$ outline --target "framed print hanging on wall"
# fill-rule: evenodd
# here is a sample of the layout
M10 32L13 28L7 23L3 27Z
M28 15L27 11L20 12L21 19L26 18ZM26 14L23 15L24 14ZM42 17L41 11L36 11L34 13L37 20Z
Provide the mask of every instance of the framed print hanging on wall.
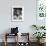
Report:
M13 6L12 9L12 16L11 17L12 21L24 21L24 7L22 6Z

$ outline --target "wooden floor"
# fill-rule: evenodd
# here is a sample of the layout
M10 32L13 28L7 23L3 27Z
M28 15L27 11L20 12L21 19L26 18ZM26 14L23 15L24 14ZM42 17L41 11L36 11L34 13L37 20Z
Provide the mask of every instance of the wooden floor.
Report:
M13 42L7 44L9 45L6 46L15 46L15 43L11 43ZM34 42L30 43L31 45L29 46L37 46L37 43L32 43ZM2 44L0 41L0 46L4 46L4 45L3 41ZM41 46L46 46L46 44L45 42L44 45ZM25 46L25 45L24 44L24 46Z

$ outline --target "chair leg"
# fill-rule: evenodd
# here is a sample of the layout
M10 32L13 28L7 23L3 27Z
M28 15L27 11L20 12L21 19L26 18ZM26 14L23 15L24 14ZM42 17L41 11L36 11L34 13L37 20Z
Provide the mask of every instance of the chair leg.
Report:
M4 43L5 41L5 46L7 46L7 34L5 34L5 40Z
M5 46L7 46L7 42L5 41L4 45L5 43Z

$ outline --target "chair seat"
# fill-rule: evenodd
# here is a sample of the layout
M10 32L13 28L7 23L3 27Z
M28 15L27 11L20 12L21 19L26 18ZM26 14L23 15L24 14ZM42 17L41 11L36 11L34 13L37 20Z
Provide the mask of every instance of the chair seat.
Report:
M5 34L8 36L17 36L17 33L13 34L9 33Z

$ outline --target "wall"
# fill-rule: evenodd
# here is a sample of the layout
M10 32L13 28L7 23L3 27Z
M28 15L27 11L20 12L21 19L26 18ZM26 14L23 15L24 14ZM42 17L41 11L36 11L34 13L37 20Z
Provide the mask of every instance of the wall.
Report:
M36 0L0 0L0 34L2 34L6 32L10 32L10 30L8 30L9 28L18 26L19 28L19 32L30 32L30 36L32 36L32 32L33 32L30 26L33 24L36 24ZM12 6L16 6L19 5L24 6L24 22L11 22L11 18L12 12L11 14Z

